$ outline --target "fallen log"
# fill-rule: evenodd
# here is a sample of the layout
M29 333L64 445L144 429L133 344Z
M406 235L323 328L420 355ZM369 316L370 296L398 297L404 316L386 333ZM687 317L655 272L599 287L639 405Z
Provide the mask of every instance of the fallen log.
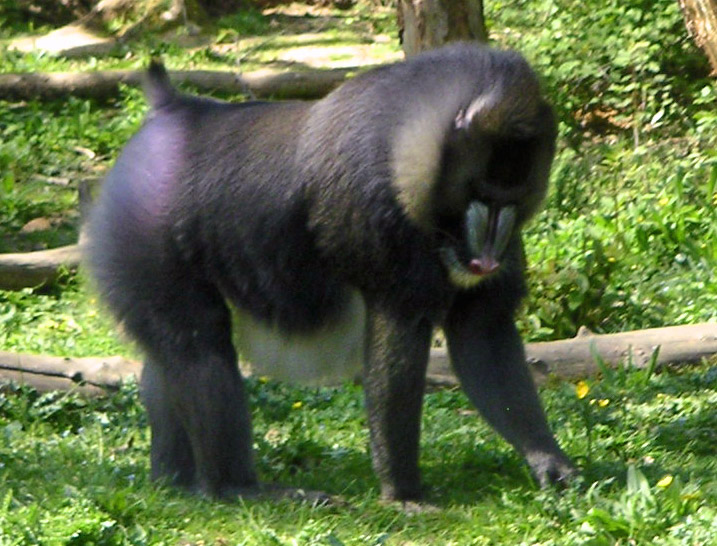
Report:
M641 330L612 334L594 334L582 328L576 337L571 339L526 344L526 357L535 381L540 385L552 376L565 380L572 380L597 375L601 370L598 358L603 360L605 365L612 368L629 361L635 368L646 368L656 352L656 367L694 363L717 354L717 323L702 323L704 324L676 326ZM435 383L451 385L458 384L450 365L450 360L446 349L432 349L429 365L429 375Z
M138 378L141 372L141 364L118 356L77 358L40 355L22 354L0 351L0 382L11 382L30 385L40 391L76 389L80 393L92 396L105 394L107 390L115 390L132 377Z
M27 287L36 287L51 283L57 279L64 269L70 271L76 270L81 261L81 247L77 244L52 249L23 253L0 254L0 290L16 290Z
M539 385L552 376L566 381L596 375L601 371L596 356L602 359L608 367L615 367L629 359L636 368L646 368L658 349L655 363L658 368L697 362L717 355L717 322L642 330L615 334L598 335L582 332L572 339L548 342L530 343L526 345L527 358L534 378ZM41 390L76 388L89 395L96 395L108 390L114 390L131 377L139 378L142 364L119 357L97 358L70 358L0 352L0 382L11 381L27 384ZM431 351L428 373L429 384L436 386L453 386L458 384L445 349L436 348Z
M218 91L230 93L245 93L260 98L286 98L307 99L323 97L358 69L339 68L326 70L315 70L303 72L281 72L266 70L242 74L233 72L201 70L191 71L168 71L174 84L190 84L202 91ZM120 83L132 86L141 86L145 71L117 70L78 73L70 72L33 73L12 73L0 74L0 99L25 100L39 98L46 99L59 98L69 95L91 98L107 98L118 94Z

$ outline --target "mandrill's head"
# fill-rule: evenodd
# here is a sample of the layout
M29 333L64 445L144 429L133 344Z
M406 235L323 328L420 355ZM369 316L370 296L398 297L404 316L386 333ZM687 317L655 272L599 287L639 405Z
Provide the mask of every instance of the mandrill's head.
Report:
M524 222L535 212L546 192L549 172L555 149L556 125L551 109L540 95L537 78L522 57L514 53L493 51L473 79L469 75L461 88L446 89L439 106L418 108L411 121L398 127L394 135L392 154L394 181L399 199L410 219L437 240L441 258L454 285L469 289L500 269L510 242L515 240Z

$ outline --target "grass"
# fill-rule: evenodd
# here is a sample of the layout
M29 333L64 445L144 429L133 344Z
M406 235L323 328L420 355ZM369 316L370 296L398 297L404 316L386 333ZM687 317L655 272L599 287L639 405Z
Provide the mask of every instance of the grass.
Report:
M610 370L577 386L558 382L542 390L548 414L563 446L583 467L582 477L561 493L537 490L520 458L479 420L461 393L448 389L427 394L421 462L429 501L439 510L414 513L377 502L378 486L371 472L361 390L350 384L338 389L304 389L250 380L258 467L263 479L341 494L348 506L316 509L300 503L247 501L221 503L186 495L148 481L148 428L133 384L105 400L85 400L72 393L39 394L27 388L0 390L0 544L155 544L488 545L713 545L717 534L717 413L717 376L713 362L684 370ZM523 0L486 5L494 43L522 50L539 71L559 117L561 136L547 204L525 233L532 291L518 322L528 340L571 337L582 324L600 333L717 320L717 87L706 76L705 61L687 38L675 0L574 3L566 0ZM142 119L147 107L139 91L125 87L119 97L103 102L75 99L0 103L0 253L58 246L75 240L81 219L77 210L77 181L102 176ZM393 12L360 6L347 12L249 11L220 20L201 41L189 46L179 37L144 36L105 58L67 59L2 51L0 72L140 68L157 52L174 68L252 69L266 67L302 69L314 63L373 63L396 56ZM137 351L120 338L82 275L67 275L56 287L0 293L0 350L76 356L120 354L138 358ZM35 31L32 25L10 20L0 31L3 40ZM36 218L47 218L52 228L31 233L22 228Z
M377 483L371 473L361 389L348 384L336 389L295 389L271 382L248 381L254 410L256 462L263 479L342 495L348 506L315 508L296 502L214 502L148 483L148 430L144 411L138 403L134 384L105 400L84 400L71 393L39 394L28 389L5 389L0 396L0 522L4 544L326 544L330 545L487 544L601 544L713 545L717 513L717 464L714 458L717 424L717 373L708 365L656 374L646 370L624 369L589 382L587 394L563 383L542 392L560 441L583 467L582 477L563 492L537 490L520 458L479 420L460 391L442 390L427 395L424 423L422 464L428 499L438 510L414 513L377 502Z

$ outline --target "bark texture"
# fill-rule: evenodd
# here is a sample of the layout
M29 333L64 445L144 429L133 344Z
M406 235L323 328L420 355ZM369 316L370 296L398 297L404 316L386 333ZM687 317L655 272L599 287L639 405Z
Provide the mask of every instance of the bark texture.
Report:
M580 331L575 338L556 341L526 344L526 357L534 378L538 384L553 376L566 380L582 378L598 374L600 369L596 356L600 357L608 367L615 367L629 359L635 367L646 368L657 350L656 367L698 362L717 355L717 323L702 324L666 327L611 334L594 334L585 329ZM447 384L456 384L445 349L432 349L429 373L435 381L441 379Z
M583 332L573 339L526 344L528 362L535 381L540 384L550 377L571 380L599 374L600 368L596 361L596 355L603 359L608 367L614 367L630 358L636 367L643 368L649 364L653 354L657 351L656 367L693 363L717 355L717 323L700 324L650 329L614 334L596 335ZM117 388L124 381L141 375L142 364L119 357L73 358L0 352L0 383L10 381L33 386L39 390L74 389L89 395L97 395ZM428 371L428 383L434 386L453 386L459 384L451 368L447 352L443 349L432 349Z
M0 254L0 290L17 290L28 287L36 287L52 283L62 274L63 270L75 271L81 262L81 248L78 244L47 250L23 253Z
M453 41L487 41L487 31L485 25L482 0L398 0L398 17L403 49L407 57L423 51L439 47Z
M188 83L203 91L220 91L230 93L245 93L260 98L284 98L309 99L322 97L345 80L355 70L342 68L329 70L319 70L307 72L286 72L262 71L243 74L221 71L169 71L170 77L176 84ZM106 98L118 94L120 84L140 87L144 78L144 71L130 71L119 70L79 73L65 72L43 73L16 73L0 74L0 99L27 100L40 97L49 99L72 95L81 97Z
M42 355L19 354L0 351L0 382L10 382L29 385L41 391L77 389L81 393L93 396L104 394L108 390L115 390L132 377L139 378L141 370L141 364L120 357L74 358Z
M696 43L705 53L710 63L712 70L712 75L717 75L717 0L679 0L685 21L686 26L690 34Z

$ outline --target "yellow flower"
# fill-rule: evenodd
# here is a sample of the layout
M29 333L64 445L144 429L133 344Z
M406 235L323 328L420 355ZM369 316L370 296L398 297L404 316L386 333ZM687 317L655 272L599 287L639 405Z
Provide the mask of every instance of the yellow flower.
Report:
M661 488L667 488L673 481L673 476L668 474L669 475L666 475L658 481L656 485Z
M597 403L599 407L603 408L610 404L610 400L608 399L599 399Z
M576 385L576 395L578 399L583 399L586 397L590 390L588 384L584 381L580 380Z
M292 409L300 409L303 405L304 404L300 401L296 401L292 406Z
M271 379L267 376L260 376L258 379L260 383L264 384L269 383L267 382Z
M663 207L669 204L669 199L668 197L664 197L659 200L659 205Z

